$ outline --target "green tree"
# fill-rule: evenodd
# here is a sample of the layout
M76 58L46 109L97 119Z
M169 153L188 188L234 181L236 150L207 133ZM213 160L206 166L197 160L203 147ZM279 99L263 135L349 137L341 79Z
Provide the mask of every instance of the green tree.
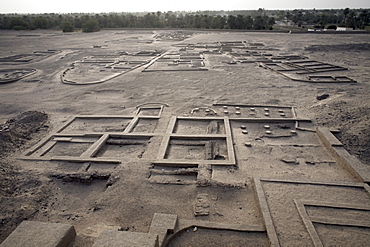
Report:
M49 24L48 19L47 19L43 17L36 17L38 18L34 18L32 21L33 28L38 29L45 29L49 28Z
M90 19L84 23L83 26L83 32L95 32L100 30L99 24L97 20L94 19Z
M280 21L283 21L285 18L285 11L281 10L278 12L278 17L276 18Z
M274 25L276 21L274 17L270 17L265 21L267 22L266 25L267 29L271 30L273 29L273 25Z
M225 25L226 21L226 18L218 15L219 16L214 17L212 20L211 28L216 29L223 29Z
M350 9L348 7L344 9L343 12L345 19L346 19L348 14L350 13Z
M12 29L16 30L27 29L29 28L29 24L23 19L19 17L15 17L11 19L9 27Z
M195 15L194 21L193 24L195 28L201 28L202 24L202 20L200 15Z
M244 16L240 15L237 15L235 22L236 22L235 25L236 25L235 28L240 29L244 29L246 28L246 24L245 21Z
M288 10L287 12L286 10L285 17L287 20L287 21L291 20L292 16L292 15Z
M252 17L251 16L247 16L245 20L246 24L245 22L245 28L249 30L253 28L253 24L254 22Z
M64 21L62 24L62 31L65 32L74 32L74 27L72 23L68 21Z
M265 22L262 16L256 16L255 20L254 18L254 23L253 28L256 30L260 30L265 29Z
M324 28L328 22L329 15L325 13L323 13L322 15L321 13L320 20L319 24L321 25L321 28Z
M228 17L227 24L228 22L228 27L231 29L235 29L237 28L236 17L232 15L229 15Z
M368 24L370 20L370 12L369 14L368 10L362 10L359 16L359 28L364 29L367 24L368 26Z
M355 11L351 10L348 15L346 20L345 25L346 27L350 27L354 29L356 28L357 24L357 19Z
M299 28L300 26L301 28L302 24L303 16L302 11L298 11L293 17L292 20L296 26L297 24Z

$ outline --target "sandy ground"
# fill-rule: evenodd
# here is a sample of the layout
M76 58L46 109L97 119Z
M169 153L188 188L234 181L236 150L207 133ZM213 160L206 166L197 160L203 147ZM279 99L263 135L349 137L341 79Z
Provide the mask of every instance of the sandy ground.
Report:
M2 69L21 68L37 68L37 73L18 81L0 85L0 119L2 123L22 113L30 111L45 112L49 119L26 120L30 122L39 122L25 136L13 134L14 140L3 145L1 167L1 195L0 243L24 219L74 224L78 233L74 246L91 246L102 228L121 229L129 231L147 232L154 213L176 214L180 219L199 220L236 224L263 225L263 218L259 210L252 181L255 176L312 179L318 181L360 182L347 172L340 168L324 150L296 150L316 157L323 165L313 167L299 166L284 168L276 164L281 152L293 155L295 151L286 150L282 147L268 150L263 146L248 155L239 144L245 142L236 133L236 127L232 126L237 163L237 169L231 167L229 175L219 175L231 186L215 186L203 187L196 184L157 183L150 179L151 160L155 159L161 140L153 139L151 149L140 159L128 157L122 164L96 168L110 173L114 181L107 188L107 180L94 179L90 184L84 184L63 179L60 174L71 174L82 168L80 163L56 161L28 161L17 159L21 153L34 145L45 136L55 131L74 115L133 115L138 105L150 102L167 104L158 125L158 132L164 134L171 116L188 116L193 108L206 106L211 107L213 103L295 106L300 116L313 120L312 126L320 126L341 130L336 135L348 151L368 167L370 160L370 63L370 34L322 34L308 33L302 34L239 32L189 32L191 37L182 41L161 40L152 41L155 34L170 31L105 30L91 34L79 33L65 34L55 31L1 31L0 44L0 57L38 51L57 50L62 51L39 61L17 65L2 62ZM268 52L281 55L293 54L306 56L310 59L345 67L350 70L330 73L336 75L346 75L358 83L308 83L292 81L272 71L261 68L256 63L236 64L227 64L220 61L230 60L230 56L212 54L206 55L208 71L143 72L141 68L133 70L103 83L88 85L67 85L60 82L60 75L70 64L87 56L114 54L118 52L136 52L147 50L176 51L174 44L184 43L221 42L242 41L263 43ZM201 230L184 232L171 242L168 246L265 246L269 243L265 233ZM210 211L208 216L194 216L194 205L198 194L208 194ZM215 175L223 173L222 168L215 168ZM2 128L2 134L12 128L8 123L8 129ZM326 99L318 100L324 94L330 95ZM319 145L313 138L312 145ZM267 166L257 167L258 162ZM272 156L263 158L268 153Z

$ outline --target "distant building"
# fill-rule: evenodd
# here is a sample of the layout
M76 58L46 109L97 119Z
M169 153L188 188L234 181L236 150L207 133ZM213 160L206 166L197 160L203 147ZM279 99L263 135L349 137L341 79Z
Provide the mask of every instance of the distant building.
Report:
M322 29L320 28L308 29L309 32L316 32L314 31L319 32L334 31L353 31L353 28L343 27L337 27L337 29L336 30L332 29Z
M290 20L286 20L286 19L282 21L275 21L275 24L279 26L292 26L295 24Z
M337 27L336 31L353 31L353 28L345 27Z

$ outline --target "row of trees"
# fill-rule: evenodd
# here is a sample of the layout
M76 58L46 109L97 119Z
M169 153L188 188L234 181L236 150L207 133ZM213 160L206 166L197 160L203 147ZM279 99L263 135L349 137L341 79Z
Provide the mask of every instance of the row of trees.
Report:
M360 9L360 10L346 8L341 10L304 10L282 11L279 12L277 18L279 20L290 20L298 26L302 26L306 23L315 25L319 27L324 27L327 25L335 25L354 28L355 29L363 29L369 24L370 20L370 11L367 9Z
M250 17L252 16L235 15L224 16L218 15L215 16L203 14L194 14L176 15L170 12L163 13L157 12L155 13L147 13L141 16L129 13L127 14L124 13L120 14L116 13L88 15L89 14L69 14L57 15L53 14L37 15L4 15L0 16L0 29L39 29L60 28L66 31L72 31L75 29L82 29L86 31L95 31L101 28L190 28L213 29L249 29L258 30L271 29L275 22L275 17L262 16Z
M241 11L221 11L185 12L158 12L150 13L146 12L142 13L114 13L92 14L45 14L39 15L31 14L27 15L7 14L0 15L0 29L62 29L65 31L72 31L75 29L82 29L87 32L99 30L99 28L190 28L213 29L236 29L265 30L272 29L276 20L291 22L298 26L302 26L308 24L323 26L331 24L363 29L370 21L370 11L366 9L354 10L348 8L340 10L294 10L290 11L272 10L265 10L261 8L257 10Z

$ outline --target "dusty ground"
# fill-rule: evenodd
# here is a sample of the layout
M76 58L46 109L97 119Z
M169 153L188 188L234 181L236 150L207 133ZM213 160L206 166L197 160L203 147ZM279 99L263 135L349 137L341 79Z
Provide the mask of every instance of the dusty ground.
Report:
M44 161L26 161L17 159L21 153L35 144L49 133L55 131L73 115L133 115L137 105L149 102L158 102L168 104L163 114L164 120L177 115L188 115L193 108L207 106L218 103L296 106L299 113L312 119L315 125L341 130L336 135L350 153L356 156L366 165L370 165L370 48L370 34L304 34L236 32L189 32L192 36L182 42L165 40L150 42L155 34L169 31L108 30L89 34L82 33L64 34L54 31L1 31L0 46L0 57L45 50L61 50L61 52L43 60L21 65L2 64L4 69L17 68L36 68L37 73L16 82L0 85L0 121L5 124L0 127L1 161L1 195L0 243L24 219L66 223L73 224L79 234L74 246L91 246L102 228L119 228L130 231L147 232L154 213L178 214L179 218L203 220L233 224L263 225L263 220L258 208L251 180L262 172L272 177L285 177L276 167L248 170L248 158L237 161L241 173L236 181L244 181L244 185L237 187L199 187L194 184L184 185L151 183L149 179L150 157L142 161L132 159L111 169L116 181L107 188L105 180L94 180L89 185L61 179L60 173L70 173L79 169L82 164ZM276 73L259 67L254 63L230 65L220 61L231 59L225 55L207 57L211 62L208 71L152 72L143 73L137 69L103 83L90 85L67 85L60 82L60 73L73 62L93 54L112 54L123 51L134 52L145 50L177 50L172 45L180 43L196 43L217 41L240 41L259 42L279 54L295 54L349 68L341 73L357 81L357 83L322 83L312 84L292 81ZM169 246L268 246L267 234L202 230L181 233ZM298 166L290 169L286 177L330 181L359 182L354 178L341 170L336 171L330 164L324 168L332 174L320 172L319 168L306 168ZM194 217L194 206L196 194L209 194L211 211L209 216ZM26 111L32 117L18 116ZM317 96L330 95L325 99L319 100ZM147 155L156 156L155 152Z

